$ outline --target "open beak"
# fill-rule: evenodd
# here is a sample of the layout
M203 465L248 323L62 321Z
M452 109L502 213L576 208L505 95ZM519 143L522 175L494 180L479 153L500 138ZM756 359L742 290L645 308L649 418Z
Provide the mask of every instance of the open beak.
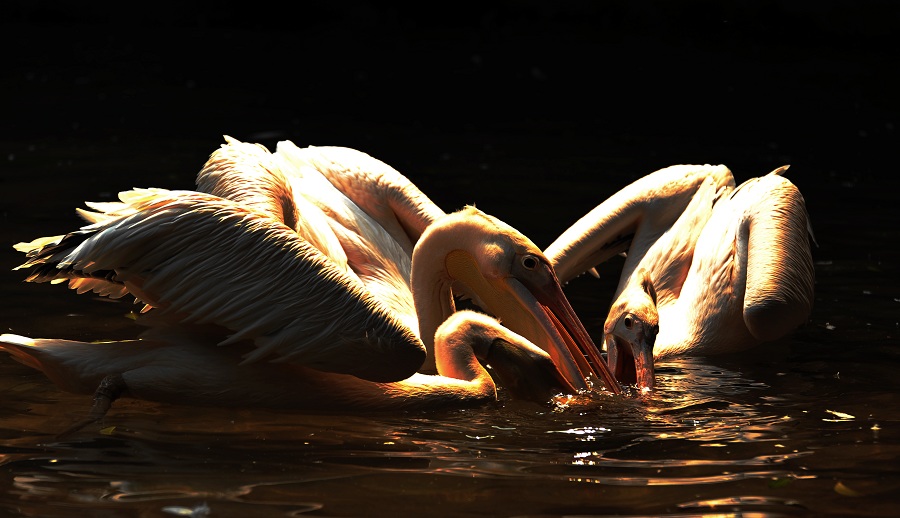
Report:
M651 331L641 331L636 334L636 339L627 340L614 334L607 334L605 340L609 369L619 382L626 385L634 385L638 390L653 389L655 382L653 356L653 350L656 334Z
M480 272L474 260L467 254L455 258L453 263L448 262L448 272L470 290L480 305L498 318L503 325L548 353L565 382L565 390L571 393L590 389L586 377L592 376L604 384L609 391L618 394L620 389L586 330L563 293L562 288L552 268L546 260L530 262L528 268L523 268L511 275L486 277Z
M550 340L546 349L563 376L575 389L583 390L588 388L585 378L591 376L603 383L607 389L616 394L620 392L619 386L609 370L599 351L565 296L555 274L550 270L549 280L539 285L526 286L516 283L510 283L521 287L534 297L543 311L533 314Z

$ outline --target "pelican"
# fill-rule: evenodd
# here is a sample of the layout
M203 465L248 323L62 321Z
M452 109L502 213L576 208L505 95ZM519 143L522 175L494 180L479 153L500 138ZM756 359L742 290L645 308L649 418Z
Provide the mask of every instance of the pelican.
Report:
M3 334L0 347L24 364L39 370L64 391L95 394L90 420L100 419L118 397L213 406L259 406L313 410L373 410L426 408L477 403L498 398L496 384L482 364L488 364L521 395L546 399L557 391L574 392L587 389L592 377L617 393L618 389L588 334L571 307L547 258L529 239L505 223L471 206L446 215L396 170L365 154L348 148L302 148L283 141L275 152L228 138L198 173L196 192L138 188L119 193L119 202L91 203L79 212L88 224L73 232L15 245L28 258L22 266L30 282L66 282L80 293L91 291L114 298L130 294L145 304L137 321L150 327L135 340L91 343ZM469 310L456 311L455 295L468 295L492 316Z
M709 355L739 351L785 336L806 321L812 309L814 274L810 245L814 240L803 198L796 186L783 176L787 165L736 186L731 171L723 165L678 165L659 170L625 187L569 227L544 251L563 284L601 263L618 253L626 253L621 275L604 327L604 345L610 370L618 381L645 389L654 387L654 360L679 355Z

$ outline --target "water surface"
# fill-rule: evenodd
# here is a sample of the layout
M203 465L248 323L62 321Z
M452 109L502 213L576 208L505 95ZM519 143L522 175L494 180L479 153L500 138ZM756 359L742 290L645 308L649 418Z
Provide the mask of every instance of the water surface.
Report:
M100 11L46 18L41 10L24 11L2 31L4 48L13 49L1 87L10 105L0 144L4 156L0 237L1 330L30 336L93 340L134 336L129 304L76 295L61 286L23 284L13 243L74 229L79 223L73 212L85 200L109 200L130 187L192 188L194 175L224 134L269 145L287 137L299 145L345 145L364 150L398 168L448 211L470 203L509 222L544 247L576 218L638 176L675 163L726 163L740 181L790 162L789 175L806 197L816 236L816 301L811 319L790 337L735 356L681 359L660 364L657 389L649 394L614 397L599 391L558 406L511 401L501 389L501 401L474 409L382 414L330 415L189 407L120 400L102 422L64 436L57 435L86 414L90 398L61 392L33 370L0 356L0 514L15 516L606 516L894 516L900 508L900 404L898 400L898 203L881 179L895 159L896 80L881 75L897 50L877 45L881 32L852 30L822 11L730 18L731 26L695 21L702 14L678 15L679 27L664 24L665 9L654 3L655 25L632 27L647 11L611 7L587 12L493 9L438 22L371 6L378 21L314 11L307 26L256 14L241 18L186 8L164 21L149 14L141 23L113 23ZM621 262L601 266L601 280L584 275L565 288L596 341ZM306 71L298 81L271 72L290 65Z

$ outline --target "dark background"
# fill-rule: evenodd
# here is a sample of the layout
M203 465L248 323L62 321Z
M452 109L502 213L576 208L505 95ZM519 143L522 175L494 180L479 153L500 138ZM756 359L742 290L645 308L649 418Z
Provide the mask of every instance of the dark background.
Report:
M77 223L72 210L84 200L106 199L131 186L192 187L194 175L225 134L271 147L282 138L302 145L343 145L363 150L404 172L447 211L472 202L521 229L543 248L566 226L630 180L674 163L726 163L740 181L790 163L789 175L805 194L820 246L816 255L827 260L876 253L878 260L897 261L896 246L878 252L867 244L896 240L897 195L887 183L894 177L898 116L898 33L900 10L893 1L683 1L439 2L403 6L385 2L148 2L42 2L6 1L0 9L0 38L4 71L0 82L3 243L33 238L41 222Z
M60 444L47 438L82 412L82 399L67 399L38 374L3 355L0 399L7 456L8 508L80 513L102 492L104 509L148 509L157 514L163 502L186 504L183 494L201 495L220 511L274 497L282 514L286 502L324 502L326 514L345 509L438 506L450 513L488 503L499 515L540 503L526 512L668 514L722 508L760 514L896 515L900 270L900 198L897 194L899 0L739 1L598 1L420 2L411 7L383 2L149 2L0 0L0 332L88 341L133 337L137 330L120 305L66 292L61 286L26 284L14 243L73 230L81 224L74 211L85 200L106 200L131 187L193 188L194 175L226 134L249 142L353 146L395 166L447 211L472 203L510 223L545 248L565 227L630 181L675 163L725 163L740 181L791 163L788 176L804 193L816 236L816 298L811 319L791 339L752 351L742 358L681 363L689 389L673 387L676 397L649 411L614 410L625 419L591 457L625 464L567 465L588 444L546 430L595 428L604 415L592 411L536 420L529 409L483 417L311 420L306 416L243 417L174 407L158 410L115 404L121 433ZM600 282L586 275L572 281L565 292L598 341L616 277L606 265ZM473 443L486 421L520 428L498 434L501 442ZM850 421L834 422L831 408L854 415ZM845 497L834 483L845 484L863 497ZM644 487L648 478L685 483ZM438 460L423 477L430 447ZM321 473L351 474L354 478L322 479ZM351 495L346 480L361 481ZM605 484L608 475L627 483Z

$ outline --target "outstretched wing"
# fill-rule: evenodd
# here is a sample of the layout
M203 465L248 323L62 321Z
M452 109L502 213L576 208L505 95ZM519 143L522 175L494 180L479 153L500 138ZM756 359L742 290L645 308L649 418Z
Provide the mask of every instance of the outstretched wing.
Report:
M279 221L294 230L304 239L317 248L346 273L353 275L347 264L347 257L325 214L303 196L296 196L292 183L282 171L282 164L262 145L242 142L226 136L226 143L211 154L209 159L198 174L196 181L198 191L215 195L235 202L247 208L254 209Z
M285 170L297 171L306 168L312 168L380 226L400 245L407 255L411 255L413 246L427 227L437 219L446 214L409 180L395 169L382 161L355 149L333 146L312 146L300 148L289 141L278 142L275 155L286 165Z
M730 170L723 165L708 165L676 165L661 169L637 180L606 199L564 231L544 252L553 265L560 281L564 283L618 254L627 251L627 258L624 264L617 293L621 291L624 285L648 250L680 217L704 181L711 177L715 191L734 187L734 181Z
M289 142L279 143L278 153L272 154L262 145L245 143L226 136L226 143L213 153L197 177L198 190L226 198L282 221L320 250L348 275L359 279L370 294L382 302L413 331L417 333L417 322L410 285L411 269L411 244L403 231L393 234L387 229L401 229L396 213L375 213L382 218L378 220L358 205L355 200L390 198L390 189L378 186L383 182L390 185L404 185L417 192L410 182L385 164L358 151L345 148L327 148L341 150L332 156L330 175L336 179L334 185L319 168L322 162L318 148L298 148ZM339 171L368 178L369 183L345 182ZM354 200L334 186L353 187ZM381 172L387 176L379 180Z
M27 253L28 259L20 268L28 270L28 282L56 282L74 278L73 287L118 295L128 291L168 317L183 322L218 324L234 332L221 346L250 338L257 348L245 357L247 363L267 359L295 362L317 369L351 374L375 381L392 381L406 378L418 369L426 355L421 341L355 279L337 268L327 257L285 225L257 211L213 195L195 192L138 189L121 193L116 217L98 217L96 222L68 235L17 244L17 249Z
M639 270L643 270L651 276L657 300L656 304L665 305L678 299L693 262L696 243L713 212L715 204L733 190L730 185L718 183L716 177L710 176L701 183L682 214L675 221L646 251L637 270L630 275L640 276ZM618 296L627 282L623 281L615 295Z

